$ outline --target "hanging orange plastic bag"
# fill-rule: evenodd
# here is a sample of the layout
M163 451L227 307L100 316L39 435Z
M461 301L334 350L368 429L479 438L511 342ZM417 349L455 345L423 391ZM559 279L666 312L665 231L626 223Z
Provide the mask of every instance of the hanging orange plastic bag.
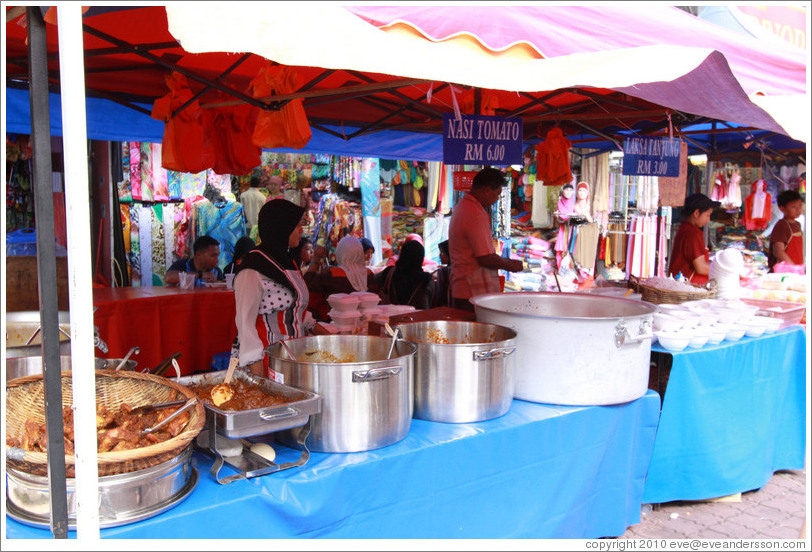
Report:
M268 149L282 147L301 149L309 142L312 132L304 109L302 100L297 98L286 102L279 110L264 110L259 113L252 137L253 143L260 147ZM298 73L289 67L280 65L273 66L265 65L249 85L248 93L257 98L262 98L295 93L300 85L300 79Z
M165 79L170 92L154 102L151 114L152 118L164 121L165 125L162 143L162 167L168 170L192 173L198 173L214 166L216 155L215 148L212 139L212 123L211 114L206 110L201 108L197 101L193 102L172 118L172 113L186 103L193 95L185 76L174 71Z
M252 138L259 110L254 106L240 102L239 104L220 106L212 109L215 134L215 142L217 146L217 158L213 167L216 174L223 174L242 175L250 173L253 169L261 164L261 148L254 144ZM220 92L220 100L227 102L234 99L227 94Z

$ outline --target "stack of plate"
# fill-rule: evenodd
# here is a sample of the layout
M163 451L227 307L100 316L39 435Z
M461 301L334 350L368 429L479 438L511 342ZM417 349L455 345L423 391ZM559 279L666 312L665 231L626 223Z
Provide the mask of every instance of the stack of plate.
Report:
M709 274L709 280L715 280L717 287L716 297L724 299L735 299L740 297L741 293L741 289L739 285L739 277L744 265L742 254L738 249L732 248L728 248L717 253L711 262Z

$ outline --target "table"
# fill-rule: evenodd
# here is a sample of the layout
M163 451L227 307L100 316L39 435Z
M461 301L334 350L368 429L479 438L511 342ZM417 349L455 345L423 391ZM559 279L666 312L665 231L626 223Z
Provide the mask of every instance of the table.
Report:
M670 377L664 395L661 415L643 496L645 503L660 503L678 500L700 500L719 497L760 488L766 484L778 469L803 469L806 437L806 331L797 325L757 338L744 337L741 341L670 353L656 345L652 347L653 355L670 355L673 359Z
M102 356L106 358L121 358L134 346L140 346L140 354L130 357L138 362L138 369L155 366L178 350L183 354L178 361L183 375L209 370L213 354L229 351L236 335L234 292L223 288L199 288L184 290L177 287L141 287L98 288L93 290L94 323L99 329L99 336L108 344L108 352ZM172 375L172 367L165 374Z
M590 538L622 535L628 526L639 523L644 479L657 426L660 398L650 390L638 400L615 406L565 407L514 400L510 411L498 419L473 424L450 424L413 420L408 436L399 443L374 451L346 454L313 453L307 466L219 486L208 471L213 460L197 452L192 460L201 475L198 486L186 500L163 514L134 524L101 530L102 538L355 538ZM7 538L50 538L49 530L29 527L7 518Z

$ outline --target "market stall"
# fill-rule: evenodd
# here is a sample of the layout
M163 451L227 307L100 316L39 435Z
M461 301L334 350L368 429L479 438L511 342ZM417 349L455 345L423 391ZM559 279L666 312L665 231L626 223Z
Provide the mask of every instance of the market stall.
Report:
M806 394L807 336L804 328L793 326L762 337L745 337L739 342L724 341L720 344L674 352L657 345L652 346L652 357L670 356L672 360L670 375L664 393L659 425L646 481L643 499L648 503L715 498L760 488L769 481L775 471L783 469L803 469L806 446L806 413L808 408Z
M313 453L305 467L219 486L210 473L211 459L197 452L192 462L201 476L196 488L183 502L161 515L133 524L101 530L102 539L145 539L164 538L195 539L218 538L346 538L596 538L622 535L628 526L638 522L646 468L657 427L659 396L650 390L644 397L626 404L600 407L565 407L514 400L510 411L500 418L475 424L451 424L412 420L409 434L399 443L373 451L344 454ZM7 538L49 538L50 532L7 518Z

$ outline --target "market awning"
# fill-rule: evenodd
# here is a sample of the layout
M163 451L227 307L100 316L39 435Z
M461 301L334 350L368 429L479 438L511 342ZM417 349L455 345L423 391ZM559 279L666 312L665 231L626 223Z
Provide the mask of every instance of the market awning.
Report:
M84 14L87 96L106 99L142 112L167 90L164 80L171 71L187 72L203 106L220 102L218 87L242 102L247 85L268 60L293 67L305 83L295 95L262 99L271 110L293 97L301 97L314 132L347 145L365 135L382 140L392 131L435 136L440 133L442 114L454 111L454 103L471 112L475 99L490 98L497 115L523 117L526 142L538 142L556 124L582 147L616 147L625 135L665 133L670 119L677 131L716 122L743 142L746 135L734 130L740 125L750 132L808 138L809 103L805 86L805 57L782 50L749 45L740 37L674 8L654 4L583 6L342 6L332 3L229 3L198 2L146 7L92 7ZM6 21L7 86L25 86L27 78L23 17ZM712 150L716 142L693 136L692 150ZM49 28L49 51L56 52L56 28ZM60 78L55 54L50 69L53 84Z

